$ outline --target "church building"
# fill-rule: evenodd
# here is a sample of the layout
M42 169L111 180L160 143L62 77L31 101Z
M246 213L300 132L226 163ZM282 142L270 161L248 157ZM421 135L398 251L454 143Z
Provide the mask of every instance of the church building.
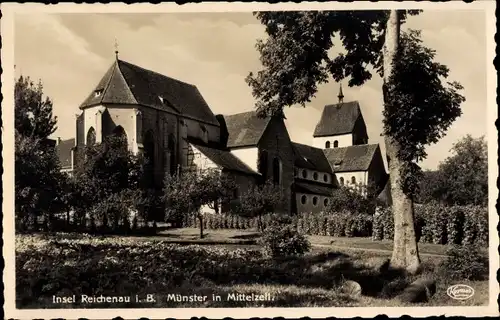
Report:
M280 188L285 200L278 212L315 212L325 210L335 189L342 185L360 189L364 186L373 185L378 192L384 188L388 179L379 144L368 144L367 130L358 101L344 102L340 91L338 103L325 106L321 118L313 132L313 146L292 142L283 119L278 117L259 118L255 111L226 115L215 115L196 86L169 77L121 60L117 58L80 106L75 121L75 135L73 139L58 141L56 147L64 171L71 173L79 158L77 154L86 146L102 142L107 135L117 134L126 139L129 149L134 153L144 153L152 162L151 184L160 188L166 175L193 169L217 169L233 177L238 187L234 195L235 200L252 186L270 180Z

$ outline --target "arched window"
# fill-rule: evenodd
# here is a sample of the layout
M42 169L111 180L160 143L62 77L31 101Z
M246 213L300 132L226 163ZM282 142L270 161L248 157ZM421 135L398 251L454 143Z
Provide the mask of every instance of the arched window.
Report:
M356 184L356 180L355 176L352 176L351 178L351 182L352 184Z
M318 173L316 172L313 173L313 178L314 180L318 180Z
M281 170L282 170L281 166L282 166L281 162L279 158L274 158L273 161L273 183L276 185L281 185Z
M338 147L338 142L336 139L333 144L333 147L336 148Z
M302 176L305 180L307 177L307 172L304 168L304 170L302 170Z
M145 177L148 185L153 185L155 178L154 172L155 164L155 143L154 134L152 130L148 130L145 135L144 140L144 155L147 161L147 164L145 170Z
M177 165L176 156L176 147L175 138L173 134L168 135L168 142L167 147L169 151L170 156L169 161L169 167L170 175L174 175L176 172Z
M267 180L268 166L268 154L266 150L262 150L259 155L258 164L258 172L261 173L262 176L264 180Z
M325 148L328 149L330 148L330 141L327 141L325 144Z
M301 204L304 204L302 205L306 204L307 200L307 196L306 195L302 195L301 200Z
M344 178L342 177L339 178L340 185L342 185L343 187L344 183Z
M115 127L112 133L112 136L117 138L120 139L121 144L125 147L128 147L128 142L126 133L123 127L119 125L120 126Z
M317 206L318 202L318 197L314 196L316 197L313 197L313 205L316 206Z
M327 207L328 206L329 200L330 199L326 198L324 200L324 207Z
M92 126L88 131L86 139L86 144L87 146L91 146L95 144L96 142L96 133L94 128Z
M328 182L328 175L326 174L324 174L323 178L324 182Z

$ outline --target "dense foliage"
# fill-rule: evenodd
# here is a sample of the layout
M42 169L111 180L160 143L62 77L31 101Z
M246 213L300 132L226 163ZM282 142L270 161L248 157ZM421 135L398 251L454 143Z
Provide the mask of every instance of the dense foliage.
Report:
M47 229L54 216L54 212L60 212L64 207L65 200L63 195L67 181L67 176L60 172L61 167L54 147L55 141L49 139L49 135L55 132L57 119L52 114L52 101L47 97L43 97L43 87L41 83L35 85L29 78L21 77L16 81L15 88L15 199L16 231L21 232L37 229L39 220L43 223L43 228Z
M375 199L372 197L368 197L364 196L360 191L349 187L342 186L333 192L327 207L325 211L334 213L335 212L346 211L356 213L373 214L375 209L376 203Z
M484 137L474 138L468 134L456 143L451 150L452 154L439 165L438 169L428 176L436 181L424 181L429 184L423 186L424 190L423 199L430 198L444 203L450 205L487 205L488 199L488 164L487 145Z
M219 170L195 170L182 172L181 175L167 176L165 180L163 200L166 204L166 221L172 220L177 221L182 220L185 215L193 215L199 220L200 236L202 239L204 223L203 220L205 214L201 211L203 206L208 206L215 210L220 210L219 206L224 205L229 202L234 192L235 187L234 180Z
M261 239L260 240L263 246L264 251L269 257L278 258L302 255L311 250L311 245L308 239L297 231L296 227L293 223L290 217L274 215L271 220L273 222L264 231Z
M277 211L283 203L283 196L281 190L269 181L264 184L251 187L248 191L241 195L240 200L240 214L245 217L255 217L257 218L259 230L263 230L262 216Z
M449 249L446 253L448 257L444 260L440 266L441 272L446 273L446 276L452 279L459 280L483 280L488 273L489 267L487 254L481 250L480 246L476 245L468 245L466 246L455 246Z
M416 221L416 231L419 242L441 244L460 244L464 245L477 244L488 245L488 212L487 208L476 206L446 206L435 203L424 205L416 205L415 209ZM373 236L373 240L392 239L394 232L394 226L392 216L390 209L381 209L373 216Z
M425 146L437 142L443 137L450 126L462 113L460 107L465 98L457 92L464 88L457 82L450 82L444 85L442 79L448 79L449 68L444 65L434 61L435 51L423 46L419 31L410 30L401 35L399 50L396 54L394 70L384 88L385 101L383 114L384 134L395 140L399 144L398 157L404 164L401 173L404 182L403 189L406 193L414 195L417 190L421 171L416 163L426 158Z
M138 220L149 221L149 211L143 206L145 199L146 191L142 187L142 174L146 161L143 157L134 155L128 149L126 140L122 137L117 135L109 135L102 143L86 146L80 164L75 170L72 182L72 192L71 203L75 213L74 219L75 229L86 231L90 230L108 232L126 231L137 227Z

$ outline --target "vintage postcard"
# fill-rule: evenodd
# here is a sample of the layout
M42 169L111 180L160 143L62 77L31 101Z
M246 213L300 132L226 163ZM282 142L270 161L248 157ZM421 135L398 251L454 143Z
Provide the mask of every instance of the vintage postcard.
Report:
M425 316L498 316L498 216L495 207L498 195L496 76L493 64L495 24L494 1L436 3L362 2L347 3L249 4L216 3L140 5L112 4L3 4L1 24L2 45L3 241L6 318L177 318L320 317Z

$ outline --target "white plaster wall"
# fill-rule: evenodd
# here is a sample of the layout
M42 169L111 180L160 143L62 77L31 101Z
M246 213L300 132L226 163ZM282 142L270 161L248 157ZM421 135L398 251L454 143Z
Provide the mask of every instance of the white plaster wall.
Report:
M335 174L337 179L338 180L340 185L340 177L344 178L344 185L349 187L352 186L351 181L352 177L354 176L356 180L356 185L360 183L361 183L366 186L368 183L368 172L366 171L358 171L356 172L336 172Z
M193 150L194 154L193 163L199 170L214 169L218 169L219 167L212 161L199 151L195 146L191 145L190 145Z
M90 128L93 127L96 132L96 142L100 142L102 133L98 131L100 126L98 126L97 121L97 117L96 115L99 109L103 108L102 104L94 107L87 108L83 110L84 116L84 142L86 143L87 139L87 135Z
M248 148L244 148L231 150L232 155L233 154L241 160L246 164L252 169L257 172L258 172L257 168L258 156L258 148L256 147L252 147Z
M327 141L330 141L330 148L333 148L334 142L336 139L338 142L338 147L342 147L351 146L353 143L353 139L352 134L348 133L350 134L346 134L334 136L319 137L313 138L313 146L317 148L324 149Z

